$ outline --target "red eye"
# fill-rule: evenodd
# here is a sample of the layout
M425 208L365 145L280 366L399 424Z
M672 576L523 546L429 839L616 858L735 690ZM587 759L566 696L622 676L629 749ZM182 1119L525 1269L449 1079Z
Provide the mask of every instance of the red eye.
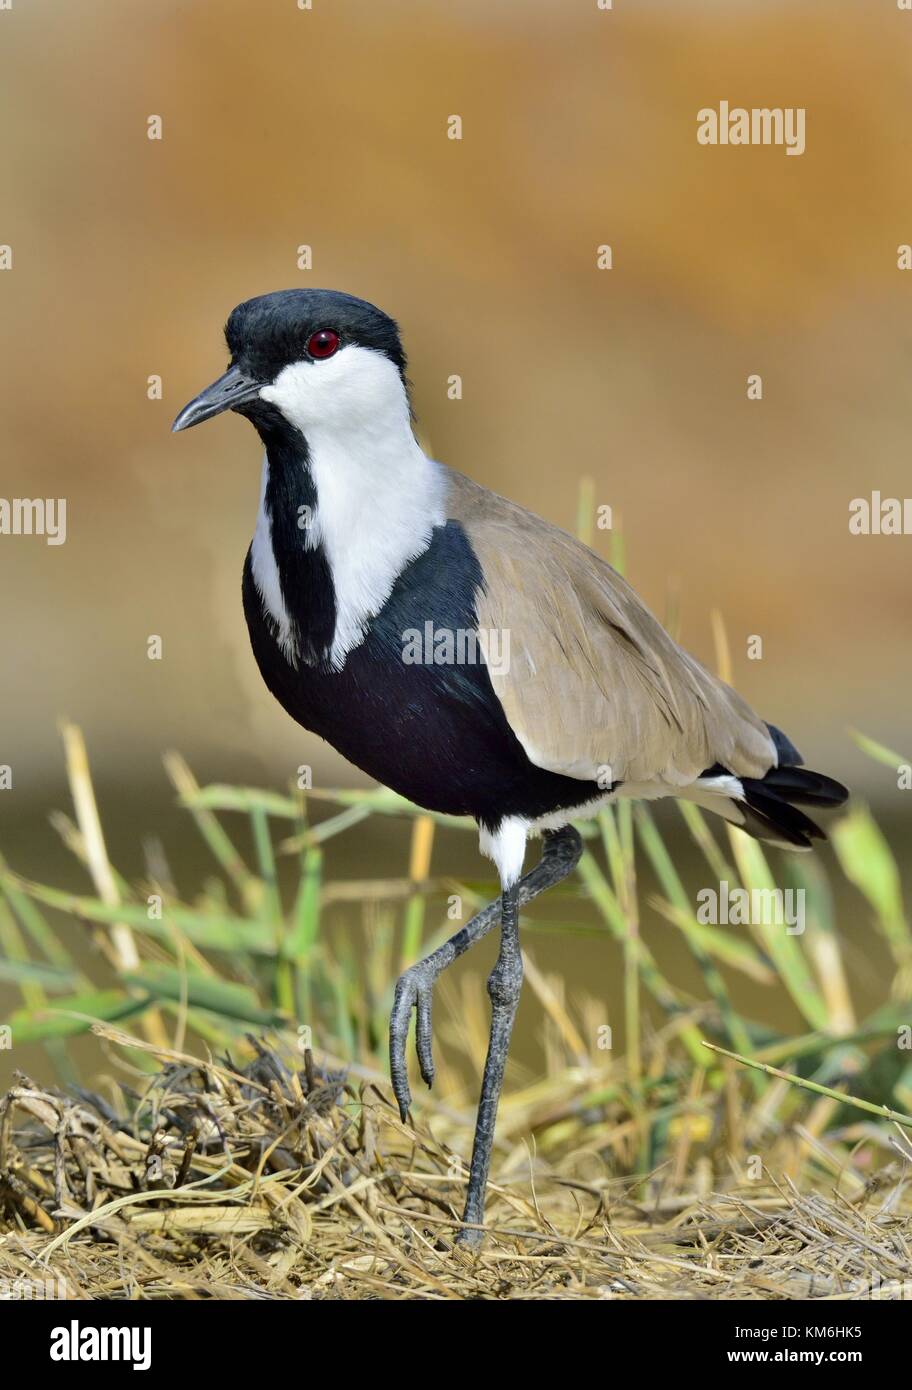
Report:
M322 329L314 333L310 338L307 344L307 350L310 356L316 359L325 359L331 357L339 349L340 341L338 333L331 329Z

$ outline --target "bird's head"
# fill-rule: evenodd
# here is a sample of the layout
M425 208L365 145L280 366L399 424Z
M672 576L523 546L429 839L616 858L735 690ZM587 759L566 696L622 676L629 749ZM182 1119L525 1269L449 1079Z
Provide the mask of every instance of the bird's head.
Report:
M408 425L409 409L404 356L395 322L375 306L344 293L317 289L294 289L256 297L234 308L224 330L231 359L227 372L186 405L174 421L173 431L181 431L230 409L248 417L264 437L283 424L308 435L317 430L374 426L393 417Z

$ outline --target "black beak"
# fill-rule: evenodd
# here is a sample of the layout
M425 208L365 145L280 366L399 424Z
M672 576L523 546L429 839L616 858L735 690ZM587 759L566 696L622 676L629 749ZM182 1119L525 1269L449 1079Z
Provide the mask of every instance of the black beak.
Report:
M181 431L211 418L225 411L257 399L263 383L254 381L243 373L237 366L232 366L216 381L209 386L183 408L172 425L172 432Z

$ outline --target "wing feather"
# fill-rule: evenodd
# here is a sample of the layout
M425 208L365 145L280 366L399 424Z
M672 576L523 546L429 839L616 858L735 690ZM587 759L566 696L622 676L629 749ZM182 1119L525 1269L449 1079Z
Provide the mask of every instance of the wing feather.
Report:
M449 514L464 527L485 575L477 603L479 628L509 633L509 661L490 673L493 686L514 731L535 765L582 779L598 778L609 767L612 781L686 786L717 762L738 776L761 777L778 759L767 727L736 692L710 673L674 642L618 572L573 537L503 498L449 471Z

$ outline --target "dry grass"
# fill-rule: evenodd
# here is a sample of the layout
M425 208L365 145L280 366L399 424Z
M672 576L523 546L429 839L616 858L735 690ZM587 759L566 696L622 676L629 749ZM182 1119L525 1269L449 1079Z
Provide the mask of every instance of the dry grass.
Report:
M433 878L436 820L386 791L275 791L219 785L201 788L178 757L167 760L176 789L218 870L195 897L180 893L159 845L148 855L145 881L131 884L108 859L81 737L64 730L77 822L58 814L53 823L92 880L92 897L25 880L0 860L0 967L22 996L4 1031L11 1044L42 1043L62 1085L74 1076L69 1039L93 1030L104 1066L92 1085L106 1097L20 1078L0 1104L0 1295L170 1299L211 1298L858 1299L912 1297L912 1024L912 927L903 900L899 862L870 813L858 805L832 826L837 873L849 879L887 961L877 1007L860 1010L822 863L780 865L733 828L720 845L694 805L679 810L704 862L701 881L773 894L783 882L806 897L806 930L794 935L766 917L742 927L706 925L648 808L621 802L589 827L577 877L555 896L567 919L549 929L588 934L604 945L607 969L621 969L623 1047L613 1047L605 999L567 996L563 982L538 966L529 941L548 924L525 921L526 980L540 1020L542 1077L512 1063L498 1118L486 1242L477 1257L453 1250L489 1024L481 987L454 998L442 983L435 1095L416 1090L415 1126L401 1124L390 1102L384 1053L391 994L399 971L455 929L440 899L458 902L464 921L495 889ZM380 881L331 880L325 873L324 846L377 816L405 819L409 854ZM702 981L696 998L667 977L640 928L643 865L659 890L649 901L688 948ZM773 991L787 996L802 1019L796 1036L763 1021ZM361 935L333 913L351 902L362 905ZM735 1007L738 978L752 988L751 1016ZM95 948L89 975L75 946L86 932ZM887 765L899 756L866 739L866 751ZM322 1071L299 1045L318 1036ZM250 834L238 844L226 827L238 821Z
M417 1127L401 1125L380 1078L316 1070L312 1057L251 1040L247 1062L200 1060L150 1043L141 1044L162 1066L138 1091L123 1087L116 1105L88 1093L68 1096L21 1078L0 1104L0 1278L72 1298L219 1299L855 1299L912 1297L912 1149L904 1136L893 1141L894 1157L865 1180L842 1159L843 1143L864 1142L864 1125L818 1136L823 1120L818 1101L787 1125L769 1124L770 1104L741 1105L744 1074L733 1069L718 1093L684 1081L671 1107L670 1157L648 1177L623 1175L638 1130L627 1103L594 1069L575 1069L506 1099L499 1133L485 1244L477 1257L454 1251L452 1241L462 1197L472 1118L423 1100ZM98 1024L109 1044L137 1047L137 1039ZM757 1178L749 1148L762 1142L765 1162Z

